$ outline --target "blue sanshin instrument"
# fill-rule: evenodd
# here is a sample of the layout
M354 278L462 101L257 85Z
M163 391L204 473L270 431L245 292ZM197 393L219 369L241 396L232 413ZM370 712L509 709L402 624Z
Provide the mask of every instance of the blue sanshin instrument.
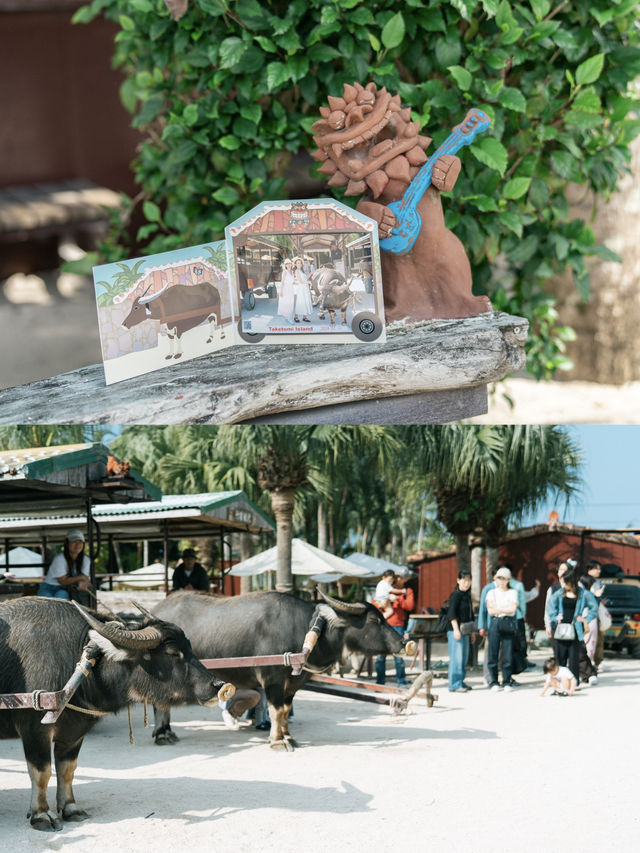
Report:
M485 131L490 125L490 120L487 114L476 108L471 108L462 123L455 127L447 138L421 168L407 188L401 199L391 202L388 206L395 216L397 223L390 237L380 240L380 248L393 254L409 254L421 230L422 222L416 208L431 182L434 165L441 156L455 153L465 146L470 145L478 134Z

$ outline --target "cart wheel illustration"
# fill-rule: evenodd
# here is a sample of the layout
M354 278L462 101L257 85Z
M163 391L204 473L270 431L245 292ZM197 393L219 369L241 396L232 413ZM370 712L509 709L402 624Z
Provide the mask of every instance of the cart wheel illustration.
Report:
M238 333L242 340L248 343L258 343L262 341L265 337L265 333L253 333L243 330L243 321L241 320L237 323Z
M376 314L369 312L360 312L353 318L351 326L354 334L359 340L366 341L373 341L379 337L383 328L381 319Z
M244 293L243 298L243 305L245 309L249 310L253 310L255 307L255 298L254 293L248 290Z

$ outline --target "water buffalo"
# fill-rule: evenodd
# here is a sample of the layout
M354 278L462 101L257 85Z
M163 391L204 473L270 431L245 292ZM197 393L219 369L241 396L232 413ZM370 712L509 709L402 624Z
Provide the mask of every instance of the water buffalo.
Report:
M201 659L227 657L260 656L300 651L316 606L291 595L274 592L259 592L232 598L221 598L190 592L179 592L171 595L154 609L154 615L183 627L192 644L194 651ZM369 654L398 654L403 646L402 639L386 622L379 611L369 603L347 604L320 593L325 602L317 606L326 622L315 647L308 659L309 670L292 677L291 667L279 666L251 667L213 671L239 688L260 688L266 692L271 721L270 745L274 748L291 750L295 744L288 731L288 719L294 695L316 671L325 670L341 659L344 649ZM169 713L156 711L154 735L157 744L169 743L176 739L170 727Z
M206 343L212 343L216 325L221 324L221 303L218 288L209 282L202 282L192 285L166 285L156 293L147 296L148 287L141 296L135 298L130 311L122 324L127 330L147 319L160 320L162 326L166 331L170 345L170 351L165 359L178 358L182 356L181 338L183 333L207 321L209 325L209 336ZM223 325L221 325L221 340L225 337ZM174 355L174 340L176 351Z
M331 327L335 325L335 312L340 310L343 325L347 325L346 313L349 305L355 298L348 283L340 272L330 267L321 267L311 276L310 285L314 295L314 304L320 308L318 318L323 320L328 310Z
M115 712L132 702L146 700L166 709L173 705L215 702L221 683L199 663L182 629L157 619L145 619L135 628L91 614L82 612L67 601L41 598L23 598L0 605L0 693L28 693L35 690L56 691L65 686L89 639L96 645L97 661L91 673L84 679L72 699L74 706L105 712ZM55 723L42 725L43 712L30 709L0 710L0 737L21 737L32 786L29 814L31 826L42 831L60 830L64 821L82 821L89 815L76 804L72 789L78 754L85 735L99 718L66 707ZM57 778L57 815L48 810L47 788L51 773L51 749L53 743Z

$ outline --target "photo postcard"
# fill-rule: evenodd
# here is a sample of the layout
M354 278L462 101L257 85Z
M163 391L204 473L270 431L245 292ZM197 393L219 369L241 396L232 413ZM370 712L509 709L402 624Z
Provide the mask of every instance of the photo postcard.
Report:
M380 342L386 340L377 223L333 198L298 201L270 201L262 203L228 226L225 231L230 265L229 275L239 313L238 332L244 343L317 343Z
M191 360L237 343L225 240L95 267L93 271L106 385L162 368L177 361Z

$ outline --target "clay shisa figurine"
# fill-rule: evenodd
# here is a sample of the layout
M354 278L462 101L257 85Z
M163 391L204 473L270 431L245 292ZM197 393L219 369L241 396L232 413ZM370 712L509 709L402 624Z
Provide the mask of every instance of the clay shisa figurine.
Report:
M322 163L319 172L328 177L330 187L346 187L347 196L364 195L356 209L377 221L379 229L386 321L468 317L491 311L489 298L472 296L471 268L463 244L445 225L440 193L452 191L462 166L456 152L489 126L489 118L481 111L473 108L430 158L425 152L432 139L419 133L419 123L411 120L410 109L401 105L400 97L370 82L366 86L345 84L343 97L328 97L329 107L320 107L322 118L312 126L317 150L311 155Z

